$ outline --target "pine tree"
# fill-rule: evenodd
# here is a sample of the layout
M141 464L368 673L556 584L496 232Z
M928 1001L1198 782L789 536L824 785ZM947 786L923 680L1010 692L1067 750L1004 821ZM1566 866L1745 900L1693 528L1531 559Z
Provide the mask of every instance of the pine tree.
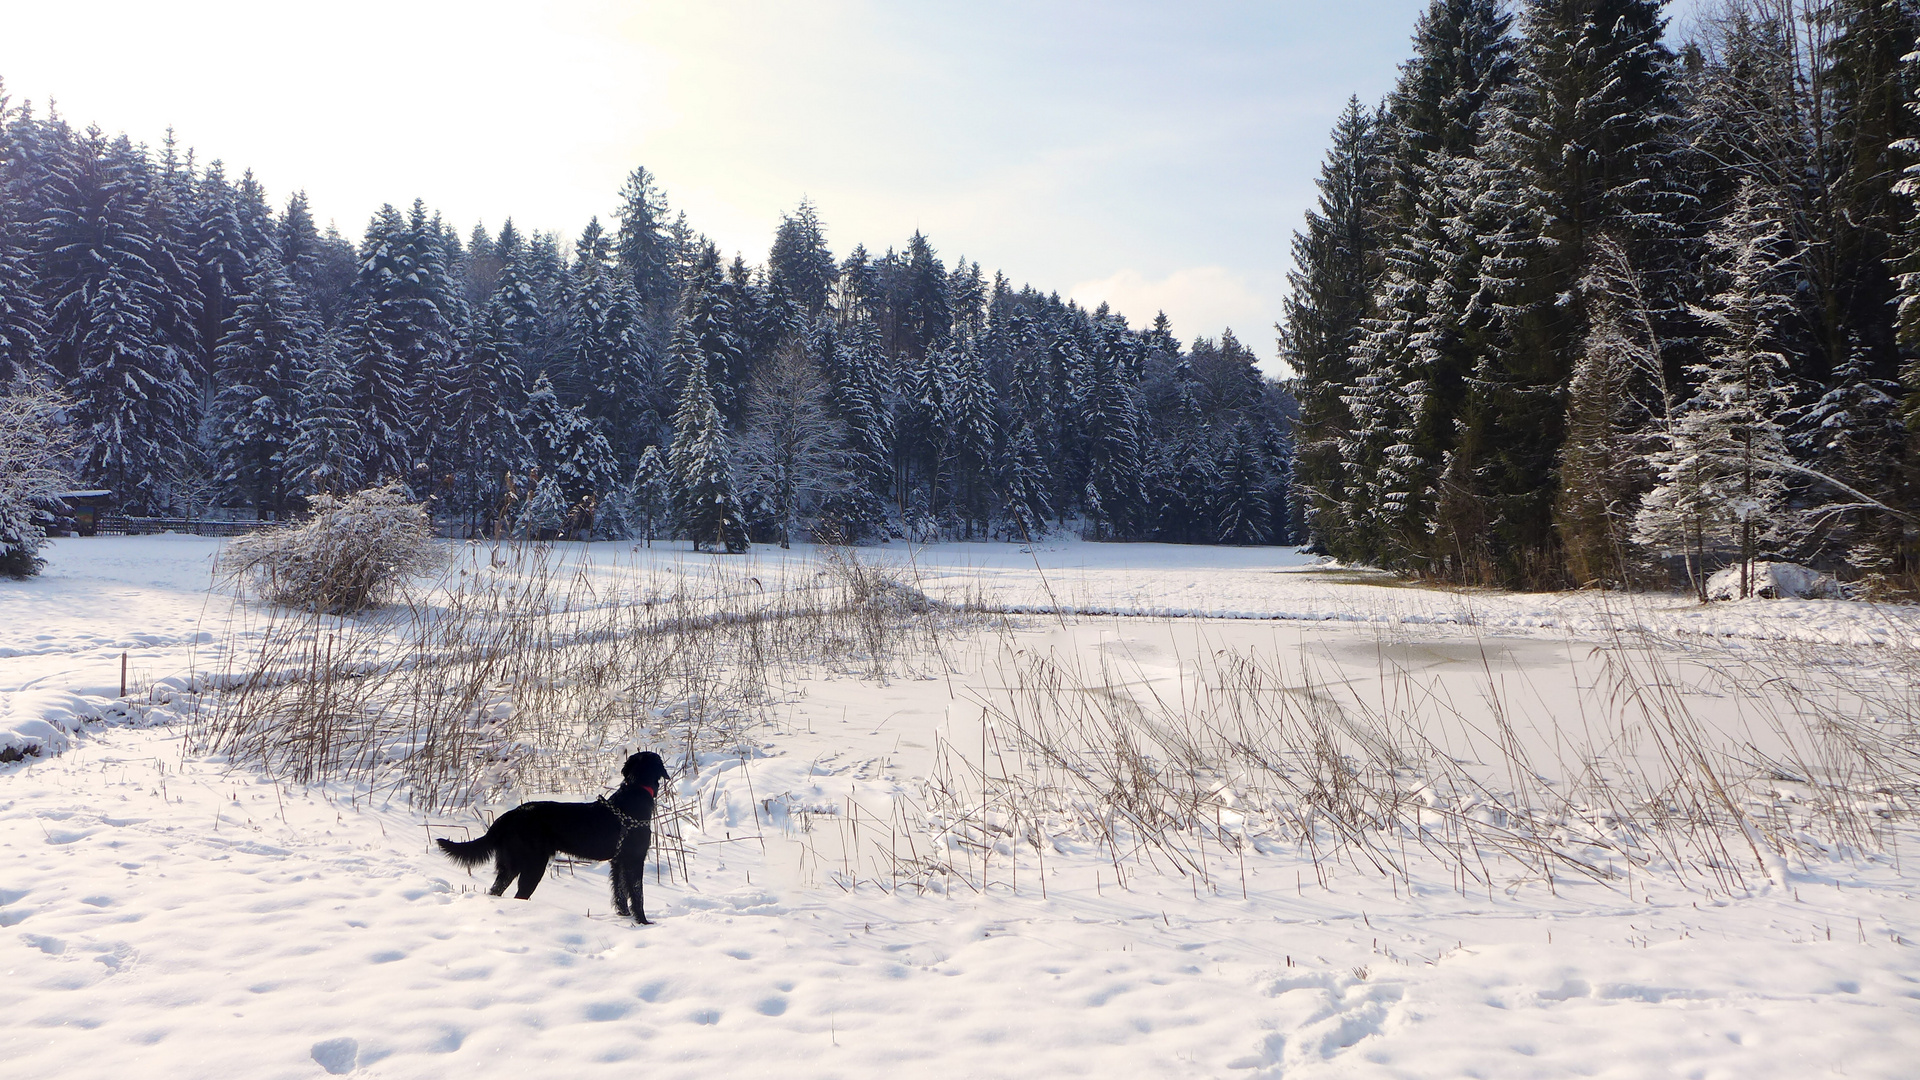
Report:
M565 530L571 518L570 505L561 485L552 474L542 474L534 482L530 496L522 503L515 527L525 540L546 540L558 538Z
M862 311L854 310L843 313L849 324L841 331L828 319L816 324L813 347L830 379L830 410L847 430L848 466L858 481L851 490L826 500L822 516L831 518L839 539L848 543L886 534L886 497L891 487L894 433L893 418L885 399L879 331Z
M916 360L922 358L948 336L951 319L945 267L926 237L917 230L909 242L901 278L902 302L896 306L899 316L899 339L893 350Z
M996 405L992 386L972 336L963 339L951 369L952 382L945 396L946 411L945 424L952 433L949 441L955 497L964 529L964 539L973 540L976 527L986 528L990 513L991 468L997 437Z
M277 241L279 256L284 268L301 293L303 301L322 327L333 328L339 324L351 301L351 291L357 271L357 258L351 246L331 230L324 237L316 228L305 192L295 192L279 222Z
M849 466L845 427L831 414L829 385L801 343L791 342L757 373L749 394L737 455L745 488L767 509L768 525L784 549L801 530L803 519L812 518L829 500L850 490L859 481Z
M368 480L417 483L435 474L434 463L448 452L443 436L452 426L445 407L457 397L451 386L457 323L465 321L457 305L457 291L445 267L443 240L418 200L406 218L388 204L371 220L362 247L355 291L359 299L348 316L346 342L352 354L356 375L355 404L361 415ZM416 464L426 475L416 477Z
M654 537L657 523L664 519L671 509L671 479L666 463L657 446L648 446L641 453L628 488L627 505L629 520L640 524L644 540L649 547Z
M1817 399L1796 412L1789 446L1813 469L1840 482L1814 485L1821 497L1812 500L1802 515L1820 546L1841 549L1851 567L1882 579L1901 571L1906 547L1902 520L1885 508L1906 505L1909 500L1903 486L1907 479L1902 452L1908 440L1908 429L1900 420L1900 384L1871 375L1872 363L1866 349L1858 349L1834 374L1829 388Z
M998 485L1003 506L1001 512L1009 539L1030 543L1043 538L1047 531L1047 520L1053 513L1049 493L1055 484L1039 448L1037 439L1031 427L1023 423L1012 437L1003 458Z
M1217 493L1212 501L1215 525L1214 539L1226 544L1259 544L1269 540L1270 507L1267 497L1267 472L1258 439L1246 424L1241 424L1222 447L1224 452L1217 473L1219 479Z
M477 529L482 522L500 522L514 474L532 459L533 451L521 423L526 410L527 387L519 324L524 315L512 288L496 289L468 334L468 351L453 380L453 395L448 412L453 421L446 441L459 481L450 497L452 511L472 515Z
M710 243L704 245L691 270L686 285L680 320L669 351L672 379L683 385L696 358L703 368L709 391L724 417L736 417L740 407L739 386L746 373L747 360L745 347L739 332L738 289L728 282L720 269L718 251Z
M1363 522L1348 554L1400 567L1431 570L1452 562L1446 553L1461 546L1441 511L1441 478L1453 450L1474 358L1484 347L1485 302L1479 290L1481 222L1474 215L1480 169L1476 158L1491 101L1514 77L1510 16L1493 0L1434 0L1415 31L1414 52L1387 104L1383 133L1388 214L1382 224L1382 273L1374 290L1372 315L1350 353L1354 385L1344 399L1357 427L1341 444L1354 510L1346 515Z
M218 393L217 362L213 359L230 319L244 299L253 271L253 256L242 225L239 195L226 181L222 164L216 159L198 181L192 196L193 229L191 233L200 299L198 357L194 370L214 377L209 380L210 389Z

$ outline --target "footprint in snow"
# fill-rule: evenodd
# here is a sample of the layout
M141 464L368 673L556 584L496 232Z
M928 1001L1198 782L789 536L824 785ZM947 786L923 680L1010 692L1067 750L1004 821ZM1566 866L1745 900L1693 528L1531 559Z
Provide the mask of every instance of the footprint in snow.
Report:
M353 1071L357 1063L358 1041L348 1036L320 1041L313 1044L310 1050L311 1057L330 1074L343 1075Z

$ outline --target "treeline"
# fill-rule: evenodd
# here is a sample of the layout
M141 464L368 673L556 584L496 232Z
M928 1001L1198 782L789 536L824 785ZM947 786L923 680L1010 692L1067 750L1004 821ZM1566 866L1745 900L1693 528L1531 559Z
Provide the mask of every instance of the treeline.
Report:
M251 172L235 179L168 141L156 150L0 100L0 377L58 387L87 448L76 474L136 513L206 513L210 507L279 518L299 511L306 496L398 482L431 503L442 527L464 535L685 536L720 548L813 535L860 541L893 536L1027 539L1069 522L1095 538L1257 543L1286 538L1289 398L1230 332L1183 346L1162 317L1140 330L1106 307L1090 311L959 261L950 268L917 232L902 250L834 256L815 208L804 202L781 223L764 267L726 258L670 206L646 169L632 172L609 225L590 221L571 245L506 224L462 234L421 202L376 213L357 243L317 226L302 194L276 208Z
M1691 566L1771 554L1909 587L1920 567L1920 502L1910 421L1920 409L1920 228L1903 170L1916 159L1915 44L1920 8L1913 0L1731 0L1702 23L1697 41L1671 49L1659 0L1436 0L1420 21L1396 87L1376 110L1354 100L1334 132L1316 207L1295 242L1294 292L1281 330L1301 409L1294 488L1309 538L1335 555L1460 581L1544 588L1663 579L1679 555Z

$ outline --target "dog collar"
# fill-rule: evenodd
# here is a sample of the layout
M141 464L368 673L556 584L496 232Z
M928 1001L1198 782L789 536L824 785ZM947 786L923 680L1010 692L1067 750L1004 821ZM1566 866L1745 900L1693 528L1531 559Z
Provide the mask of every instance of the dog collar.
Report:
M653 785L641 785L640 788L651 798L656 797L656 787Z

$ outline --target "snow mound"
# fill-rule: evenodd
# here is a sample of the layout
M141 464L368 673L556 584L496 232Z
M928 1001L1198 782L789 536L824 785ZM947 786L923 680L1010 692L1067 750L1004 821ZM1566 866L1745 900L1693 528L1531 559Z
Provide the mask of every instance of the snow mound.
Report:
M1775 599L1841 599L1842 595L1838 581L1832 577L1798 564L1788 562L1756 561L1750 565L1751 596ZM1708 580L1708 595L1711 600L1740 600L1741 567L1737 564L1713 574Z
M123 712L118 704L108 699L61 690L32 690L19 692L0 699L0 760L12 761L28 756L48 756L64 752L71 744L73 734L81 730L85 723L105 720L110 712Z

